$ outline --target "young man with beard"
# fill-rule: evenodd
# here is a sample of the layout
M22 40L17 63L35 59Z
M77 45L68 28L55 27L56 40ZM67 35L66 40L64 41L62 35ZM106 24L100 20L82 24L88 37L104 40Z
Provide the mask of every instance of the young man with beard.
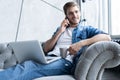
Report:
M52 38L46 41L43 48L46 55L53 55L60 56L59 48L62 47L67 47L69 52L69 55L65 58L67 59L62 59L62 58L51 63L47 64L40 64L33 61L27 61L21 64L17 64L17 65L0 72L0 76L2 79L3 80L32 80L32 79L41 77L46 76L60 75L69 74L74 74L74 69L73 71L71 70L75 68L74 64L75 65L76 64L79 57L82 52L83 47L87 46L99 41L107 41L111 40L109 35L108 35L102 31L91 26L81 26L80 17L81 15L79 5L75 2L67 2L63 7L66 18L63 20L60 26L56 31L52 37Z

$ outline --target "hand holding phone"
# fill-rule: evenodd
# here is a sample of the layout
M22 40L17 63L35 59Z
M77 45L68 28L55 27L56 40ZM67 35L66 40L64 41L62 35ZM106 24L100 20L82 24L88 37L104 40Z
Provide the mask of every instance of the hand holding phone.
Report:
M67 19L67 27L71 26L70 25L69 20L66 16L65 19L66 21Z
M66 18L62 21L61 25L61 29L60 27L61 32L64 32L65 31L68 26L69 28L69 23L70 25L68 18Z

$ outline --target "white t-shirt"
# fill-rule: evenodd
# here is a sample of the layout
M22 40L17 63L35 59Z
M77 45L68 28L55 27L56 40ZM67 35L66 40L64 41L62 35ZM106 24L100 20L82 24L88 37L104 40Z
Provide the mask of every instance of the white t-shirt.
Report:
M64 33L61 34L60 38L59 38L55 47L53 50L54 51L49 52L48 55L51 54L53 54L57 56L60 56L60 53L59 48L69 48L69 47L72 43L72 32L74 28L70 28L70 27L66 29ZM67 55L66 59L72 62L73 55ZM68 52L68 54L69 54L69 53Z

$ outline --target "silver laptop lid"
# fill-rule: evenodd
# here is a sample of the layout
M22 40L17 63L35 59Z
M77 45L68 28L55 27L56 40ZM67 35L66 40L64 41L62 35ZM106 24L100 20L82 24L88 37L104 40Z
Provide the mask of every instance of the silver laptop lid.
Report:
M18 61L18 63L24 62L24 61L28 60L32 60L36 61L40 63L46 63L45 55L43 51L41 43L37 40L32 40L30 41L25 41L11 42L9 43L9 47L11 47L12 48L15 55Z

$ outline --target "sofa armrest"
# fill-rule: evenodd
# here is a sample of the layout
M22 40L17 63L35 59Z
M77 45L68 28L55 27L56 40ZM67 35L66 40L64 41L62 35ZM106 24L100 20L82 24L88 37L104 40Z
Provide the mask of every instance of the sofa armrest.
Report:
M85 53L84 53L80 56L79 61L76 67L75 74L75 78L78 80L101 80L102 76L103 73L105 68L111 68L119 65L120 63L120 45L118 43L110 41L99 41L101 42L97 42L91 45L86 49Z

